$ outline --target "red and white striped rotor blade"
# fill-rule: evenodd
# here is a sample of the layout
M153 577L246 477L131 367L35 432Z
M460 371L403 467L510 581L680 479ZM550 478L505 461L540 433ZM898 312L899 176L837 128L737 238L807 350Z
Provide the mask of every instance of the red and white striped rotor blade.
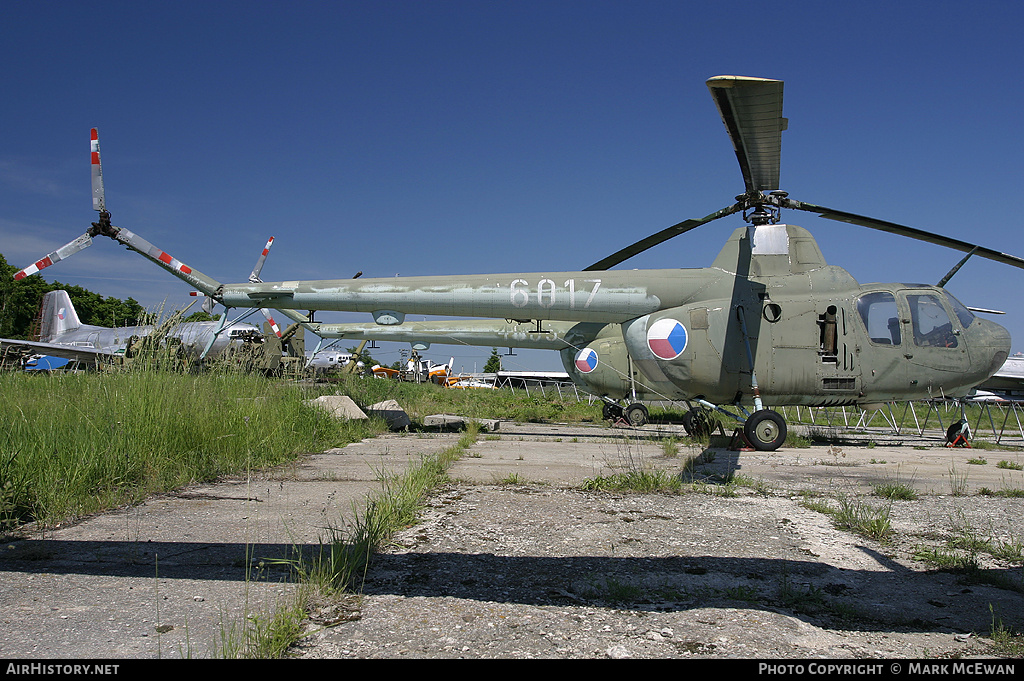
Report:
M267 320L275 334L279 338L283 337L281 331L278 325L270 314L270 310L265 308L260 308L263 314Z
M92 239L88 234L84 234L73 241L65 245L29 266L15 273L14 279L19 280L31 275L37 273L41 270L69 257L75 253L91 245Z
M100 149L98 139L98 130L95 128L91 128L91 164L93 207L94 211L105 212L105 194L102 175L102 169L100 157Z
M273 236L269 238L269 239L249 277L249 281L252 283L260 283L260 274L274 240Z
M152 260L165 269L182 278L206 293L211 293L217 288L219 284L205 275L196 271L140 236L124 228L119 228L113 238L135 251Z

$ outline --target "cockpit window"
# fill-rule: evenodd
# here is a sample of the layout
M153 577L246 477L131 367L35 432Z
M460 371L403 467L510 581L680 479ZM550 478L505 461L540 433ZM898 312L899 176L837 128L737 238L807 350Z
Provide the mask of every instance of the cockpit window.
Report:
M859 297L857 304L858 311L868 331L868 335L871 341L876 344L897 346L901 344L901 335L898 310L895 298L891 292L872 292Z
M951 321L937 295L926 295L908 295L907 300L910 307L914 342L917 346L956 348L958 343Z
M952 295L946 292L946 296L955 314L958 318L963 328L967 329L976 317L971 311Z

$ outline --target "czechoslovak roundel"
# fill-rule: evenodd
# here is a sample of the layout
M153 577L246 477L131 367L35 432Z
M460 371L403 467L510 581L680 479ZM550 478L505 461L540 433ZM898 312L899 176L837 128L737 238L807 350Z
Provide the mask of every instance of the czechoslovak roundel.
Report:
M597 367L598 361L598 355L592 348L585 348L578 352L574 361L576 368L582 373L590 373Z
M687 344L687 332L685 328L678 320L666 318L656 322L648 328L647 335L648 346L656 357L665 360L671 360L676 358L684 351Z

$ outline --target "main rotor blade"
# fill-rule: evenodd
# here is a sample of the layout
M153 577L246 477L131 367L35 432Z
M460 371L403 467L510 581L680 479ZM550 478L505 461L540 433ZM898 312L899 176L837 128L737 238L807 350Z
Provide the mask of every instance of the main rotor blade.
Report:
M88 233L81 236L65 245L29 266L15 273L14 279L19 280L36 273L45 268L65 259L91 245L92 241L91 237Z
M277 322L273 318L269 309L265 308L260 308L261 313L263 314L270 326L272 330L278 338L282 338L282 333Z
M260 256L249 277L249 281L253 283L260 283L260 274L274 240L274 236L268 238L268 241Z
M674 237L684 233L704 224L743 210L743 204L739 202L729 207L724 208L701 219L689 219L665 229L620 250L615 253L588 267L583 271L606 270L638 254Z
M731 139L739 162L748 194L779 189L781 154L781 133L788 127L788 121L782 117L783 91L783 81L739 76L715 76L706 82Z
M780 206L816 213L824 218L858 225L894 234L908 237L982 257L1005 264L1024 269L1024 258L1018 257L966 242L955 238L947 237L908 226L815 205L786 198Z
M105 196L100 155L100 148L98 140L98 130L92 127L91 132L91 171L92 181L93 209L100 212L105 211Z

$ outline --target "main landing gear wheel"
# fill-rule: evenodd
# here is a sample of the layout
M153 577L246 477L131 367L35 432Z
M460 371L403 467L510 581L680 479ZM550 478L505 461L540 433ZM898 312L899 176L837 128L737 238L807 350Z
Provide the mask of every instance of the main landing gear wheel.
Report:
M784 418L774 410L763 409L753 413L744 423L743 430L746 439L756 450L765 451L773 451L779 448L786 439L787 427Z
M604 420L610 420L614 421L623 416L623 410L621 405L604 402L602 405L602 416Z
M644 425L648 422L649 416L647 408L642 403L634 403L627 406L624 411L624 417L629 424L634 427L639 427Z
M709 436L714 428L712 417L707 411L698 407L693 407L682 416L682 424L688 435L692 437L701 438Z

